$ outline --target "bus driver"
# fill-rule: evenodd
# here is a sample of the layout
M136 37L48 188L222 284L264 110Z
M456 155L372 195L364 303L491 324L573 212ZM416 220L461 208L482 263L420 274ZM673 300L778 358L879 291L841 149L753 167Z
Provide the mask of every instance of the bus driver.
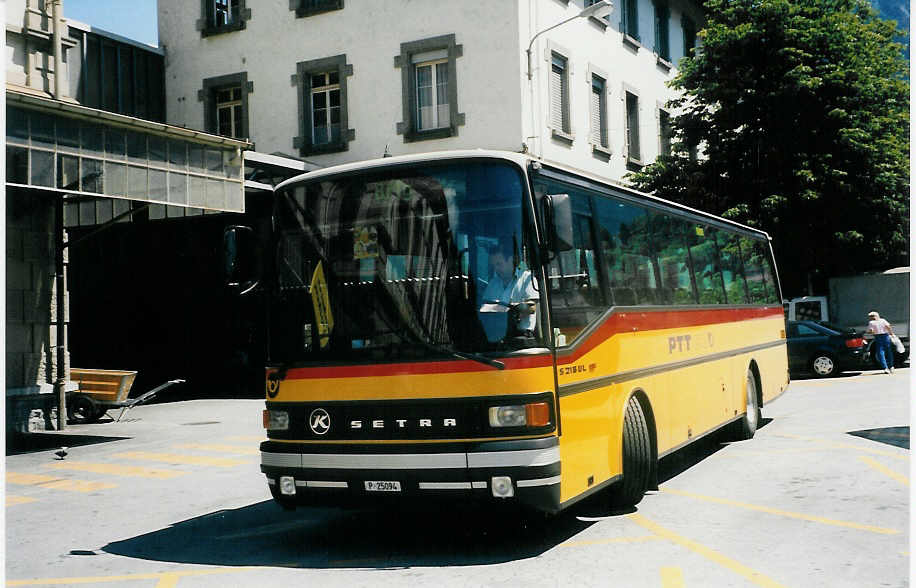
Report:
M501 237L497 246L490 251L489 260L492 275L483 294L483 304L480 309L480 313L506 312L511 308L516 309L518 314L517 328L521 335L529 337L533 336L536 322L536 307L538 296L530 270L521 270L516 261L516 249L513 237ZM494 340L493 333L487 328L488 339Z

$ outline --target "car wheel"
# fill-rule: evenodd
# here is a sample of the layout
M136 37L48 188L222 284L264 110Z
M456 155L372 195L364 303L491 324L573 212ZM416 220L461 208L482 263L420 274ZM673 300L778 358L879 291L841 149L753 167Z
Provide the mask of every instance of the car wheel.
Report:
M651 441L647 423L641 404L635 397L630 397L626 409L623 426L622 448L623 456L623 479L615 484L610 489L610 505L614 508L634 506L640 502L649 486L652 467L652 454Z
M837 364L833 357L827 354L817 354L812 360L810 365L813 373L819 377L828 377L836 375L837 371Z

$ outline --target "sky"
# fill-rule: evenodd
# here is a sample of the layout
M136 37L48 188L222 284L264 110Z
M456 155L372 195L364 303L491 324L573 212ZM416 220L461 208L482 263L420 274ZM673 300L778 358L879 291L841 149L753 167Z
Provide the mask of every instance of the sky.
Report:
M158 47L157 4L157 0L64 0L64 16L127 38Z

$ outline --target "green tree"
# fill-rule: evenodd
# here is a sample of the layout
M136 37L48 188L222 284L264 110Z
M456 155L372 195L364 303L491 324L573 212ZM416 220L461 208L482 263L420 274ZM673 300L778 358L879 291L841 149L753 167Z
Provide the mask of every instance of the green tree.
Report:
M772 235L785 295L801 294L811 282L820 291L825 277L908 264L909 168L909 81L895 22L880 19L866 0L706 0L707 27L700 33L703 43L693 56L683 59L671 86L683 92L670 106L673 111L674 152L628 177L637 188L766 230Z

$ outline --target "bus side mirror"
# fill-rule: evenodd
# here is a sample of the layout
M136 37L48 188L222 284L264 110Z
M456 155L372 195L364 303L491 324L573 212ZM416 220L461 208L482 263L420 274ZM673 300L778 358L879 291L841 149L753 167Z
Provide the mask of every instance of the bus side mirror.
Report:
M573 248L573 233L572 204L568 194L555 194L546 196L544 200L545 210L544 216L548 234L549 249L554 252L567 251Z
M224 281L227 286L238 291L239 296L253 289L258 284L255 260L256 241L254 231L251 227L243 226L231 226L224 229L223 240L223 271Z

